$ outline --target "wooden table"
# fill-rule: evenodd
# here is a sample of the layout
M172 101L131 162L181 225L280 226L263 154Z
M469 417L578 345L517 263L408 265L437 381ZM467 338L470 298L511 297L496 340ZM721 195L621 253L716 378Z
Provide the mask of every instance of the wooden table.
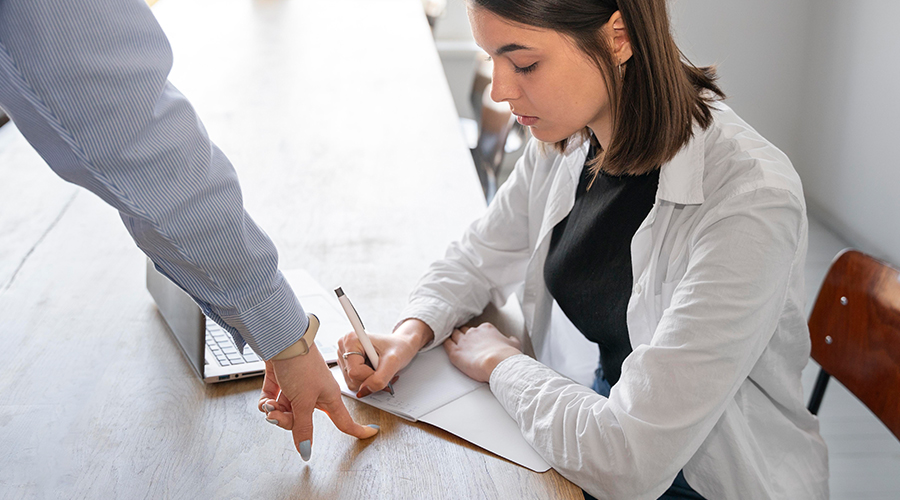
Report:
M284 431L266 423L255 407L261 378L205 387L194 375L172 339L143 285L143 259L113 211L92 194L58 180L10 124L0 129L0 338L6 354L0 364L0 497L227 498L581 498L580 490L553 471L537 475L425 424L412 424L350 400L345 400L356 420L382 426L379 437L363 442L339 433L321 412L316 412L312 461L302 462ZM389 331L420 273L485 208L477 177L459 131L454 109L418 0L163 0L153 8L174 45L175 65L171 79L194 103L215 142L227 153L240 174L248 210L279 246L282 269L304 267L326 287L339 284L353 291L354 302L373 330Z

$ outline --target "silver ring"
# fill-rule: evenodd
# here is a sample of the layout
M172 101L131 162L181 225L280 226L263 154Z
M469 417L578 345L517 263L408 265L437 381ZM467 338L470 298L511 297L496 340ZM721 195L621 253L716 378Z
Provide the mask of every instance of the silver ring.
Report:
M365 358L366 356L365 354L360 352L350 351L351 352L346 352L342 354L342 357L345 361L351 355L359 355Z

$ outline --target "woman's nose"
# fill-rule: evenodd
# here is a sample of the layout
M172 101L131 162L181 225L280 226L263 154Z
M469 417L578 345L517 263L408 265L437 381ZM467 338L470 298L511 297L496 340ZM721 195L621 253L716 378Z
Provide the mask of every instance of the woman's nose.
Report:
M497 68L498 64L495 64L492 76L491 89L490 96L493 101L498 102L510 101L516 99L519 95L519 91L518 86L514 83L514 78L505 71Z

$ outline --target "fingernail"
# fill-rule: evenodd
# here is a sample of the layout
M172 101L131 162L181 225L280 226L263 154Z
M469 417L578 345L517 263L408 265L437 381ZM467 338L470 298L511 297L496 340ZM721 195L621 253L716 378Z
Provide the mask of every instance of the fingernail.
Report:
M275 419L268 418L265 420L271 424L277 425L278 423L279 422Z
M301 442L298 446L301 457L304 461L309 461L311 454L311 440L306 440Z
M266 412L270 412L275 410L275 407L272 405L267 403L262 406L262 407Z
M380 426L379 426L375 424L367 424L368 427L375 429L379 431L380 431Z

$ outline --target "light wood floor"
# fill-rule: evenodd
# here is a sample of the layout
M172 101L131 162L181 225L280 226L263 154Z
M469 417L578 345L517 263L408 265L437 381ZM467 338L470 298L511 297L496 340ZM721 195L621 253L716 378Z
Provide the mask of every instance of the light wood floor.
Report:
M900 498L900 443L875 416L844 387L832 379L829 385L819 412L821 433L829 448L831 499L836 500L870 500L874 499L895 500ZM842 249L851 245L829 230L822 222L810 216L809 247L807 263L807 279L808 311L812 306L819 288L834 256ZM814 384L819 368L815 362L811 361L803 373L803 382L807 398Z

